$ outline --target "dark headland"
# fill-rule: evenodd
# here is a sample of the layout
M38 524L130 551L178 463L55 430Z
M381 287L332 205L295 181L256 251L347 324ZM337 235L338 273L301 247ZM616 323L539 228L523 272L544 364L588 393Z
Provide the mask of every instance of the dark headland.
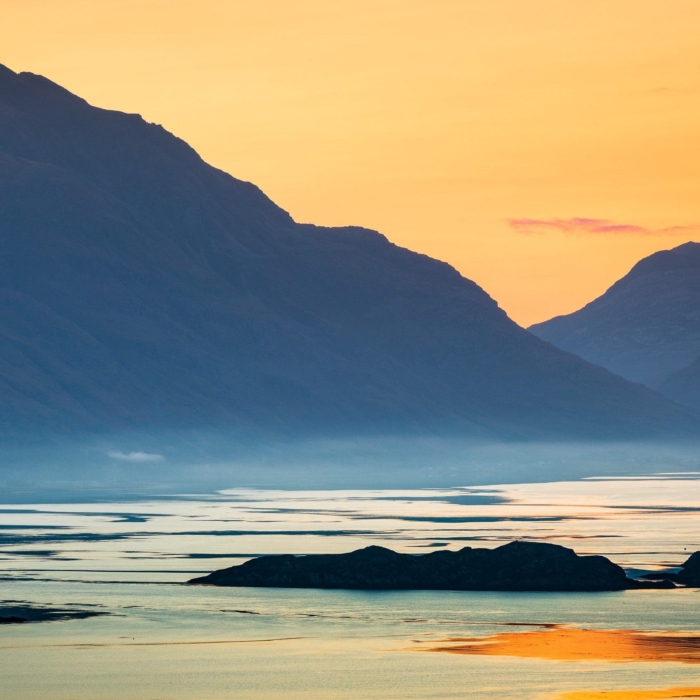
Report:
M284 555L262 556L187 582L194 585L375 590L422 590L592 592L627 590L633 588L662 588L675 586L671 581L638 581L627 578L624 569L602 556L579 556L573 550L553 544L516 541L494 549L476 549L467 547L455 552L443 550L423 555L402 554L379 546L372 546L345 554L308 555L304 556Z

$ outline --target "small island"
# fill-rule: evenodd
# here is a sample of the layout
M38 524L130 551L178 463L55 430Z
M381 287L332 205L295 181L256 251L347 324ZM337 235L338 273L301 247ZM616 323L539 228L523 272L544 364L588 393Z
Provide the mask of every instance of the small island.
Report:
M85 619L93 617L108 615L106 611L92 609L88 610L74 607L66 608L59 608L37 605L20 601L0 601L0 625L9 625L42 622L48 622Z
M679 570L663 570L654 572L640 576L640 579L658 583L668 583L677 584L684 587L695 588L700 588L700 552L694 552L684 563Z
M603 556L579 556L572 550L555 544L516 541L494 549L466 547L458 551L443 550L421 555L402 554L383 547L373 546L344 554L304 555L271 555L254 558L240 565L221 570L189 581L190 585L375 590L435 590L581 592L619 591L636 588L672 588L676 585L669 580L641 581L628 578L623 569Z

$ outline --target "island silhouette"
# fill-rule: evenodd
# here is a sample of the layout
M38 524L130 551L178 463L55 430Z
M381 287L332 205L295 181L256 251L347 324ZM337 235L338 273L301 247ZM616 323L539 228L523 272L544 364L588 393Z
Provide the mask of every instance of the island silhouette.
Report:
M349 589L374 590L421 590L593 592L649 588L674 588L673 577L663 575L647 580L628 579L624 569L602 556L579 556L571 549L548 543L515 541L493 549L466 547L457 551L442 550L422 555L402 554L380 546L371 546L345 554L285 555L269 555L251 559L243 564L218 571L188 581L193 585L256 587ZM700 585L698 574L700 555L686 562L686 569L695 575L678 574L678 582Z

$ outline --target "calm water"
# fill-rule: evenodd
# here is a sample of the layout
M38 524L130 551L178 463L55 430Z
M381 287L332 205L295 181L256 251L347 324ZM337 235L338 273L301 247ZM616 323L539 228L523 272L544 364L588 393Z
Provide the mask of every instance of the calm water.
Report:
M372 543L419 554L438 547L495 546L518 537L561 543L583 553L603 553L630 569L647 569L678 564L699 547L700 479L691 474L448 490L321 492L232 491L201 497L121 503L5 506L0 512L0 598L46 605L92 605L112 615L84 620L0 627L0 696L9 700L36 698L69 699L372 698L579 698L575 691L591 690L585 698L680 697L680 691L620 696L595 695L595 691L700 688L700 593L693 590L628 592L608 594L508 594L445 592L372 592L191 588L180 585L192 576L237 563L254 554L347 551ZM595 632L620 629L618 638ZM573 652L565 645L574 633Z

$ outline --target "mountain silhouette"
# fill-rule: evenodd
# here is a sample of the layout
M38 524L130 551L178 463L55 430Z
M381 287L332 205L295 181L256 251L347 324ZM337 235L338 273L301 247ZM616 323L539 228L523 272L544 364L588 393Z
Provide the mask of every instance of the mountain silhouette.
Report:
M655 388L661 387L667 377L686 367L700 355L700 243L690 242L670 250L658 252L638 262L627 275L618 281L600 297L576 312L532 326L529 330L542 339L626 378Z
M650 390L630 383L542 341L513 323L485 292L448 265L391 244L382 234L360 228L324 228L298 223L256 188L206 164L185 142L136 115L98 109L41 76L0 68L0 422L5 430L96 431L138 428L206 427L287 434L432 433L518 437L645 437L695 433L698 426L693 416Z

